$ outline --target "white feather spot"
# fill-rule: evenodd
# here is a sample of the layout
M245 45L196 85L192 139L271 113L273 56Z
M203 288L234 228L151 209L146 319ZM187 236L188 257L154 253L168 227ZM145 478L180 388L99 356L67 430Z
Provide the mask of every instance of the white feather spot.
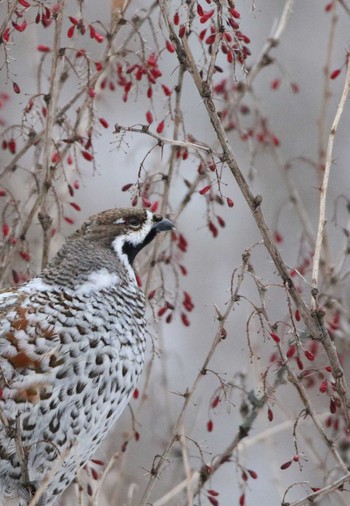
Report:
M46 283L45 283L43 279L39 277L36 277L32 279L24 286L19 288L18 292L26 291L24 292L31 291L51 291L58 287L55 286L57 285L53 285Z
M87 279L80 285L76 286L76 293L80 295L87 295L91 293L110 288L114 286L119 283L119 278L117 274L109 272L106 268L101 269L101 270L90 273Z

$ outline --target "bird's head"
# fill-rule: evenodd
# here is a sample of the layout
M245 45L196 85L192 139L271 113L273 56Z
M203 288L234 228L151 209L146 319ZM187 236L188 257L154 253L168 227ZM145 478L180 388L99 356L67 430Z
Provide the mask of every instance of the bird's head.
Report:
M131 266L138 252L153 240L156 235L160 232L170 230L174 228L174 223L170 220L145 209L125 208L118 208L104 211L90 217L83 225L80 229L73 234L72 238L82 238L93 241L97 241L107 245L112 248L121 259L126 256Z

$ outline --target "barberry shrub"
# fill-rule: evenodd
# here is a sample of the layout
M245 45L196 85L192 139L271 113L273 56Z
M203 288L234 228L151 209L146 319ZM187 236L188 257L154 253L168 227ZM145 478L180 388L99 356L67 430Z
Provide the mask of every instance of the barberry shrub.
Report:
M349 178L347 169L349 108L347 102L350 83L348 36L350 8L346 1L279 2L211 0L141 2L116 0L76 1L4 0L0 5L0 131L1 165L0 197L1 215L0 279L3 286L20 284L44 267L63 237L73 231L87 215L109 207L138 206L174 218L177 229L151 246L136 266L138 283L146 292L149 319L153 326L146 371L127 411L93 461L87 463L65 498L67 504L109 505L113 504L152 505L179 504L246 505L261 502L263 486L265 504L299 505L325 498L334 505L346 503L349 461L350 400L348 367L349 333Z

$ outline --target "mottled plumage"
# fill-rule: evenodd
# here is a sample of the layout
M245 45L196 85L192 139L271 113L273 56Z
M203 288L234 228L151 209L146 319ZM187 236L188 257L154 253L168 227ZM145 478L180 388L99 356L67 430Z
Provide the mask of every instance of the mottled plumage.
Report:
M46 478L50 479L39 504L50 506L74 478L78 468L85 464L125 407L141 373L144 359L146 328L144 316L144 297L136 282L132 264L136 255L158 232L172 228L172 222L145 210L117 209L103 212L90 218L76 233L71 236L42 273L24 285L0 292L0 497L18 498L19 504L26 505Z

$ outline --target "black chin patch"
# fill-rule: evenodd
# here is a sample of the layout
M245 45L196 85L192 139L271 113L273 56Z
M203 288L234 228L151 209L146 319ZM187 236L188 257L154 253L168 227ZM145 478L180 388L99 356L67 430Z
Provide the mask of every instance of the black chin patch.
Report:
M143 242L137 245L134 245L129 242L125 242L122 248L122 252L127 255L130 265L132 265L135 258L138 253L146 246L152 241L157 234L157 232L156 228L152 228L145 238Z

